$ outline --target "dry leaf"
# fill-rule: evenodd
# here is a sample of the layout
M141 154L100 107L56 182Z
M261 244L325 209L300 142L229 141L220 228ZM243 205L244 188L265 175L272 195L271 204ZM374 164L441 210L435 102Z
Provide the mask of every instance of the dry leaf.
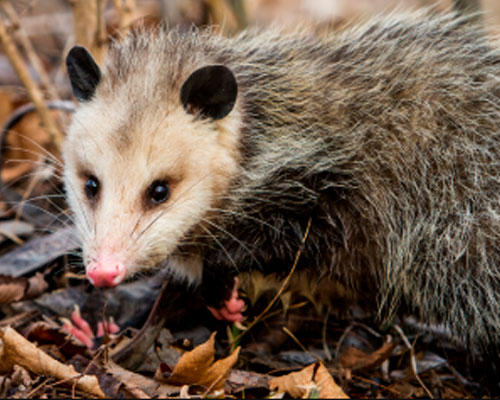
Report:
M309 394L312 389L319 389L319 398L349 398L339 386L335 382L333 378L321 362L310 365L298 372L291 373L283 376L272 379L269 383L270 389L288 393L292 398L303 398Z
M219 389L223 387L231 369L238 359L239 347L229 356L214 363L215 350L214 346L215 340L215 334L214 332L208 340L191 351L187 352L182 355L170 376L163 378L158 370L154 377L169 384L178 386L187 385L199 385L215 389Z
M44 278L43 274L37 272L34 276L28 279L22 277L18 278L14 278L10 276L0 275L0 304L7 304L36 297L40 295L47 289L48 285Z
M351 346L340 356L340 365L344 368L354 370L375 368L381 364L392 355L392 353L396 345L392 342L390 342L373 352L369 354Z
M0 304L7 304L21 300L23 298L28 285L28 280L25 278L13 278L9 276L0 275Z
M195 384L200 380L204 372L213 364L215 352L214 347L215 337L215 333L213 333L208 340L190 351L183 354L176 365L172 373L165 381L167 383L179 386L186 384Z
M4 344L2 353L0 355L0 364L12 365L19 365L39 375L44 375L56 377L58 379L72 383L76 380L76 386L81 390L100 398L104 398L105 396L100 387L96 377L88 375L81 376L72 365L65 365L49 356L35 345L27 340L13 329L8 327L0 334Z
M209 367L207 371L205 372L197 383L198 384L205 387L212 387L213 390L222 389L229 375L229 371L234 365L238 359L239 352L240 348L238 347L232 354L225 358L219 360Z
M232 388L231 392L233 395L237 393L251 389L258 389L269 390L269 384L268 384L270 377L266 374L262 374L254 372L241 370L232 369L229 374L227 380L227 384Z
M44 293L48 289L48 284L43 273L37 272L36 274L28 279L28 287L24 296L24 300L38 297Z
M105 364L106 372L111 374L115 378L124 384L125 388L139 398L145 398L148 396L163 398L173 394L178 393L179 389L176 387L170 386L152 379L128 370L122 367L110 360L107 360Z

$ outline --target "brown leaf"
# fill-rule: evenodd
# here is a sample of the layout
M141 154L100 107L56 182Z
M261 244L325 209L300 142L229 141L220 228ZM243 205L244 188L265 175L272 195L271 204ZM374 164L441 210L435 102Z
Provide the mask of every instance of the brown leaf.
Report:
M0 275L0 304L8 304L14 302L19 301L23 298L28 285L28 282L26 278L14 278L7 276Z
M214 332L208 340L191 351L183 354L174 369L171 375L166 378L161 378L161 372L157 370L155 377L169 384L180 386L183 385L199 385L215 389L219 389L223 387L231 369L238 359L239 347L229 356L214 363L215 350L214 346L215 340L215 334Z
M108 359L104 366L107 372L124 384L125 388L139 398L145 398L148 396L154 396L162 398L179 392L179 388L165 384L126 369Z
M225 358L219 360L209 367L207 371L205 372L197 383L202 386L211 387L215 390L223 387L229 375L229 371L234 365L238 359L240 348L238 347L232 354Z
M87 375L82 376L70 365L65 365L49 356L35 345L27 340L13 329L8 326L0 335L4 345L0 357L0 365L8 365L10 366L19 365L38 375L44 375L53 376L70 384L76 380L76 386L85 392L101 398L105 397L95 376Z
M283 376L272 379L269 383L270 389L288 393L292 398L302 398L308 395L313 388L319 390L319 398L349 398L339 386L335 382L333 378L322 363L314 363L298 372L291 373Z
M392 342L382 345L382 347L371 353L366 353L352 346L347 349L340 357L340 365L344 368L354 370L375 368L381 364L392 355L392 353L396 345Z
M180 386L186 384L196 384L201 378L204 372L213 364L215 352L214 346L215 338L215 333L213 333L208 340L195 348L191 351L187 352L182 355L170 376L164 380L167 383Z
M28 279L24 278L15 278L8 276L0 275L0 304L7 304L36 297L40 295L47 289L48 285L41 273L37 273L32 277Z
M30 299L38 297L44 293L48 287L48 283L47 283L43 274L38 272L34 276L28 279L28 287L25 294L24 299Z
M253 389L257 388L268 389L269 385L268 383L269 379L268 375L266 375L250 371L238 370L233 369L230 372L228 379L228 383L235 387L243 389Z

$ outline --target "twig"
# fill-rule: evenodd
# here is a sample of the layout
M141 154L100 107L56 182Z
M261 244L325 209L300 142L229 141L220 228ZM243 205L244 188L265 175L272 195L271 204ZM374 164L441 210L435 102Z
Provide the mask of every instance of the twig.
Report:
M338 341L335 352L335 360L338 360L340 355L340 351L341 345L344 340L350 331L353 329L354 325L355 324L350 324L344 331Z
M394 327L401 337L406 346L410 351L410 362L412 370L417 380L426 393L429 398L434 398L431 392L426 386L418 375L416 359L414 351L414 346L411 344L401 328L395 323Z
M212 17L211 24L219 25L222 30L225 34L233 34L237 32L239 28L238 20L233 10L229 5L226 0L205 0L205 4L206 4Z
M106 0L72 0L74 25L75 39L76 44L86 47L94 57L98 64L102 61L104 54L106 42L106 33L104 15Z
M304 244L308 236L310 229L312 220L310 217L304 234L301 241L301 245L297 252L295 257L294 262L290 271L284 280L280 288L274 297L263 311L251 322L249 326L234 339L233 342L234 343L240 340L243 335L250 330L253 326L259 322L262 318L271 308L277 300L281 295L287 286L296 268L301 255Z
M324 360L321 360L319 356L316 355L307 349L305 347L293 333L285 326L283 326L282 329L286 334L290 336L295 343L300 347L302 351L306 353L321 363Z
M46 90L50 100L57 100L59 97L55 88L52 84L34 49L32 44L26 32L22 26L21 22L15 10L7 0L1 0L1 5L5 13L8 17L11 23L12 29L17 33L17 37L29 61L39 76L42 83Z
M123 34L129 29L132 19L134 12L136 8L135 0L112 0L117 13L118 19L118 27L119 31Z
M8 33L2 18L0 18L0 41L8 58L21 81L26 88L29 96L35 106L43 126L48 132L53 143L60 149L63 139L63 135L49 111L43 99L43 96L40 90L30 75L26 66L14 43Z

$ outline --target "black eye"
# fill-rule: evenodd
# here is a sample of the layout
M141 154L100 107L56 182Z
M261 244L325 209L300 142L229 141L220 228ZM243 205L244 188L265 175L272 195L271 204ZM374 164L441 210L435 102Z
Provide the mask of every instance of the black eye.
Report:
M90 176L86 182L84 186L84 191L87 198L91 200L93 199L97 196L99 189L99 183L98 179L94 176Z
M165 202L169 198L170 194L170 189L169 184L165 181L154 181L150 186L148 190L148 197L150 201L154 204L159 204Z

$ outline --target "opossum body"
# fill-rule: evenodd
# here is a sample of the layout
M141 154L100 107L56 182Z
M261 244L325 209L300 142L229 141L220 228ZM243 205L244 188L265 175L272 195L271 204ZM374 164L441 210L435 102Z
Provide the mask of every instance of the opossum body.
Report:
M173 31L135 32L112 46L102 71L83 48L73 48L66 61L75 96L81 103L64 145L66 190L80 234L88 276L96 286L113 286L139 271L165 265L190 282L201 283L208 306L220 307L231 295L237 271L247 269L286 273L290 269L308 224L310 228L297 268L310 271L311 279L330 278L376 304L380 317L390 318L404 306L428 323L446 323L461 342L488 345L499 343L500 332L500 54L469 21L448 16L436 17L413 15L378 19L323 39L304 34L288 35L277 32L246 32L234 38L225 38L208 31Z

